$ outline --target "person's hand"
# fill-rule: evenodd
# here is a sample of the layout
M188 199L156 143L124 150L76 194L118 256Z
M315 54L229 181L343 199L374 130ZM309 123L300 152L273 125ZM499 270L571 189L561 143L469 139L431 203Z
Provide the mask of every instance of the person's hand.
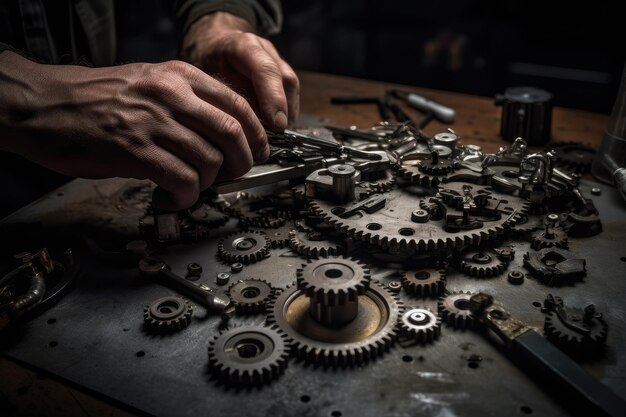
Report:
M127 177L152 180L159 186L154 195L154 207L170 210L187 208L196 202L200 191L210 186L216 178L235 178L247 172L255 161L263 161L270 155L265 130L247 101L222 83L195 67L182 61L172 61L159 64L133 64L103 68L88 68L76 66L56 66L37 64L11 52L2 52L0 56L0 149L16 153L62 174L86 178Z
M253 29L245 20L225 12L218 12L204 16L192 25L185 36L181 48L181 54L184 59L222 80L249 99L253 107L263 122L270 130L281 131L287 127L288 122L296 119L299 109L299 80L292 68L282 59L271 42L253 33Z

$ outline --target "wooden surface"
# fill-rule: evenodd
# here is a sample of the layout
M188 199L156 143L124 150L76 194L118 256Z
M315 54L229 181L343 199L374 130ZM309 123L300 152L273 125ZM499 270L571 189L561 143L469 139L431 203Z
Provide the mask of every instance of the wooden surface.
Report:
M120 416L132 415L76 389L42 376L10 361L0 358L0 416L93 416L97 415ZM381 120L375 105L336 106L330 104L330 96L382 96L387 88L397 86L389 84L315 73L301 72L301 120L337 126L350 126L369 127ZM433 122L424 131L431 134L443 131L450 127L463 137L463 143L472 143L482 146L484 151L493 152L506 143L499 138L500 108L493 105L493 99L419 88L409 88L415 92L457 110L456 120L451 126ZM609 116L575 110L558 108L553 111L552 141L575 141L598 146ZM406 110L418 120L420 113Z

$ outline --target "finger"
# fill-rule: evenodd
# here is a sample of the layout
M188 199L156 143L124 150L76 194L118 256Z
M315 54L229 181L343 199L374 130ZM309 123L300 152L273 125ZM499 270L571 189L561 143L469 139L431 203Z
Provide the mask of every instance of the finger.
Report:
M295 72L287 62L281 57L273 44L268 39L261 38L261 41L264 48L274 59L278 63L283 79L283 85L286 95L288 103L288 118L290 122L294 122L297 118L299 114L300 96L300 86L298 77Z

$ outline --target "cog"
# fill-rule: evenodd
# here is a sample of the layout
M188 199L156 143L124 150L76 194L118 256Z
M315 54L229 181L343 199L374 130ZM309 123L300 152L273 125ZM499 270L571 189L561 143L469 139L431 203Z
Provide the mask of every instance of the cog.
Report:
M236 233L230 235L225 238L220 240L218 244L218 254L220 258L229 263L240 262L246 264L254 263L264 258L269 254L270 240L265 233L253 231L250 232Z
M253 314L263 312L273 293L273 289L270 284L263 280L255 279L243 279L231 285L228 290L228 294L235 307L237 313L244 314Z
M386 352L396 339L397 333L397 325L403 306L400 300L378 282L371 282L369 288L364 294L359 296L359 313L355 319L340 327L326 327L315 321L309 313L310 299L295 286L289 287L275 298L268 308L268 322L276 324L288 337L297 357L303 360L328 366L347 366L361 364Z
M392 189L395 184L396 180L394 173L390 170L384 170L371 173L363 173L362 180L359 185L364 190L366 195L369 195L375 193L383 193L388 191ZM364 177L364 175L369 175L371 177Z
M206 204L203 204L190 213L190 219L197 223L201 223L209 228L217 228L227 223L230 217L226 214L213 207Z
M206 225L198 223L193 222L188 219L184 219L180 225L180 231L181 239L186 241L197 242L201 241L207 238L209 231Z
M149 332L154 333L161 334L177 332L185 328L190 324L193 311L193 308L189 301L181 297L175 296L167 296L156 300L144 307L144 325Z
M424 269L412 270L402 273L401 278L401 282L403 287L407 293L423 297L435 297L441 295L445 289L446 275L447 273L445 269L425 268Z
M500 260L500 259L496 252L491 250L485 249L487 250L472 250L464 252L459 266L462 272L467 275L474 277L483 278L494 277L503 273L507 265L507 263Z
M289 245L290 235L291 231L297 230L297 228L293 223L289 222L284 225L277 228L269 229L263 229L257 230L263 232L267 235L270 240L270 244L273 249L280 249L284 248Z
M470 299L474 294L467 292L454 292L441 298L438 304L438 310L443 320L448 324L456 328L465 329L471 329L475 323L474 317L470 309Z
M315 230L311 231L299 231L293 230L289 236L289 241L291 248L297 252L310 258L316 258L344 254L345 249L341 244L335 243L329 240L325 239L321 232Z
M531 239L531 247L536 250L552 247L562 248L566 249L568 245L568 236L563 230L555 228L551 228L547 231L543 230L534 234Z
M464 245L476 245L484 241L502 234L511 226L515 224L519 217L528 208L528 203L522 198L485 190L481 187L473 184L457 183L447 183L446 187L451 195L457 195L462 199L462 192L456 191L467 185L473 186L473 192L484 197L479 211L475 217L470 215L471 225L467 226L463 224L463 211L455 207L447 207L447 217L441 221L429 220L424 223L416 223L411 220L411 214L419 203L418 197L400 189L394 189L377 197L385 205L375 210L368 208L369 213L360 210L350 211L350 215L344 216L345 212L354 206L355 202L342 205L314 198L310 203L313 212L321 216L338 230L356 239L379 245L384 248L394 247L415 249L421 251L452 248Z
M290 213L285 212L275 207L270 199L261 197L252 197L245 193L239 193L238 198L225 209L229 214L238 217L243 225L247 227L270 228L277 228L285 224L286 220L290 217Z
M596 314L592 317L588 319L584 319L585 313L583 309L567 307L562 307L561 312L551 311L546 315L544 323L544 332L547 339L566 352L577 357L588 357L593 356L602 352L604 348L608 332L608 326L601 314ZM574 329L579 327L580 331ZM568 322L567 325L564 320Z
M290 352L285 335L276 326L268 327L261 327L253 325L247 325L226 330L209 343L208 353L209 363L209 371L219 380L228 385L241 386L252 386L266 384L280 376L286 368Z
M430 343L440 336L441 330L441 320L439 316L427 309L414 308L407 311L405 311L400 320L400 334L404 337L414 340L422 344Z
M596 149L590 146L574 142L564 142L553 144L550 148L556 151L556 158L557 166L565 169L569 171L582 174L589 171L596 153Z
M310 260L297 271L297 286L303 293L312 298L317 302L330 306L342 305L349 301L354 300L359 296L365 293L371 280L370 272L362 264L351 258L335 257L328 257L315 260Z

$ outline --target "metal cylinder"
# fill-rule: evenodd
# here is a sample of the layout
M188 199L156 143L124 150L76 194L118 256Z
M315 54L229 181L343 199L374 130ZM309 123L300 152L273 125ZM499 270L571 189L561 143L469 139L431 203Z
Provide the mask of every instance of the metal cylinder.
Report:
M355 198L356 181L360 173L351 165L339 164L328 167L328 172L332 178L332 191L333 197L337 203L345 203L353 201Z
M550 138L553 102L553 95L547 91L532 87L513 87L505 90L504 94L495 95L495 104L502 107L500 135L506 140L512 141L521 136L530 146L538 146L546 144Z

